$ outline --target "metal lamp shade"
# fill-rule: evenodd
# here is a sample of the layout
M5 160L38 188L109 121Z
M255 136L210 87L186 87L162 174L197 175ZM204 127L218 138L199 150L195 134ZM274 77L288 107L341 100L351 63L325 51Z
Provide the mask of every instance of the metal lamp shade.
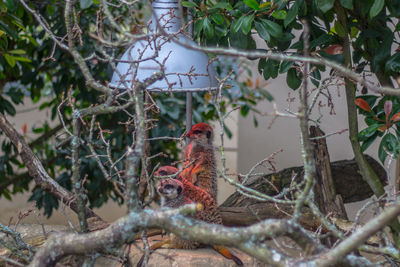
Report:
M113 75L110 85L111 88L126 89L133 88L136 81L141 82L164 67L166 77L148 87L147 90L154 91L164 91L187 92L214 90L217 83L214 69L208 63L208 58L205 53L189 49L180 45L175 42L176 39L184 43L195 43L184 35L179 33L175 38L168 39L164 36L159 36L149 40L142 40L135 43L127 50L119 61ZM178 7L178 1L165 0L163 1L154 1L153 6L154 12L150 26L150 33L157 33L157 27L162 27L165 32L169 34L175 34L181 29L181 16Z

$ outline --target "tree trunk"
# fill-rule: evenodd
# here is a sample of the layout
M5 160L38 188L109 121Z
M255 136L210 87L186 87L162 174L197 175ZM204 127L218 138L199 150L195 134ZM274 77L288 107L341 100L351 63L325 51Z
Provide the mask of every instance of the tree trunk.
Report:
M310 136L316 138L312 140L314 147L314 155L316 163L317 177L317 182L315 188L316 195L318 196L318 204L321 211L326 215L330 214L334 217L343 219L348 220L341 195L336 193L331 170L329 154L325 138L319 138L326 134L319 128L315 126L310 126Z

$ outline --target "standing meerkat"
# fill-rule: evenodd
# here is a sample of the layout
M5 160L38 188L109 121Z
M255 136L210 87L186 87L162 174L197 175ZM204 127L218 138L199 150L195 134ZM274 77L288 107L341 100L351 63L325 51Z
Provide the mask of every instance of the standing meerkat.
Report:
M199 213L197 213L195 218L209 223L222 224L222 220L216 201L208 192L194 185L179 175L177 175L176 179L163 179L157 189L161 197L164 206L175 208L186 204L197 203L202 204L203 208ZM203 246L199 243L183 239L171 234L168 239L153 244L150 248L152 251L165 245L172 248L189 249L194 249ZM230 252L226 247L214 245L212 247L219 253L226 258L233 260L238 266L242 266L243 264L241 260ZM160 176L175 175L179 170L171 166L163 166L158 169L155 175ZM138 266L141 266L143 259L143 255L138 264Z
M196 123L186 135L190 140L189 144L186 147L184 153L184 160L186 168L182 172L182 177L191 182L195 185L205 190L216 200L217 194L217 179L216 162L213 143L213 130L211 126L205 123Z

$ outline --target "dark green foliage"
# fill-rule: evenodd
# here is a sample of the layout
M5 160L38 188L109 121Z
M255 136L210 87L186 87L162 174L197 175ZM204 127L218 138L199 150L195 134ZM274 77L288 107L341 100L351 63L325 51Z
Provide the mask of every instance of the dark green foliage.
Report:
M364 95L366 96L359 97L356 101L356 105L358 106L360 113L364 115L367 128L366 128L359 132L358 138L362 145L362 151L365 151L378 137L382 137L380 140L380 145L378 151L378 156L382 163L385 163L386 158L391 154L397 158L400 150L399 140L400 134L399 130L400 114L400 100L396 97L384 97L380 99L376 96Z
M356 72L362 73L369 68L383 78L398 77L400 70L400 53L392 50L396 46L395 39L400 29L400 23L396 20L400 15L400 1L342 0L283 1L266 2L254 0L196 1L182 1L183 6L189 8L194 16L194 37L200 44L245 49L256 49L254 38L256 32L264 41L269 51L302 54L303 42L293 34L303 29L300 19L306 19L310 28L310 54L343 63L342 53L332 53L332 47L341 46L340 40L348 32L352 47L352 58ZM98 92L87 87L82 74L71 56L59 48L53 49L54 43L29 13L16 0L0 0L0 112L12 116L16 113L15 106L24 102L24 97L29 97L35 102L42 101L41 108L49 111L53 120L57 118L57 107L70 88L77 107L82 108L102 101L102 97ZM179 137L184 132L185 94L159 94L153 96L160 109L160 113L151 112L150 117L157 119L150 133L151 137L168 136ZM71 165L69 144L55 149L55 139L52 135L43 141L32 145L33 150L45 164L46 171L66 188L70 188ZM222 92L224 99L220 104L223 112L231 105L240 108L240 114L246 116L250 113L257 113L256 103L261 100L273 100L270 93L258 84L230 82ZM82 152L82 176L87 175L86 187L91 208L100 206L111 198L120 203L124 200L117 194L112 181L107 181L93 159L84 157L90 153L84 148ZM8 186L1 185L16 176L24 165L18 160L16 150L6 139L2 138L2 153L0 157L0 196L10 198L12 194L28 190L29 176L17 180ZM99 7L99 0L80 0L75 7L80 15L76 17L82 32L82 43L77 42L78 50L85 57L95 54L101 56L98 42L87 35L96 26L96 13ZM120 113L98 116L101 128L113 130L104 137L111 145L112 158L118 159L132 142L133 127L117 124L127 119L126 114ZM380 123L368 112L361 110L368 125L359 135L364 150L379 137L383 137L379 151L381 160L385 160L385 150L398 155L398 148L393 140L398 139L397 122L393 122L384 132L379 131ZM284 74L289 87L295 90L300 86L302 77L298 63L260 59L258 63L258 70L266 80L276 78L278 74ZM63 18L64 2L53 0L31 2L32 6L47 20L52 31L58 36L65 36L66 32ZM208 93L196 93L193 97L193 122L212 120L218 116L211 101L213 96ZM169 154L169 160L159 156L153 162L167 163L178 159L179 153L174 140L151 141L152 154L163 151ZM391 117L399 111L398 99L393 98L364 97L378 119L385 119L384 102L389 100L393 102ZM138 2L134 13L126 8L114 9L114 16L123 18L119 22L127 28L143 23L138 14L144 5ZM113 70L100 60L91 60L88 65L96 80L104 82L109 81ZM58 205L56 200L36 187L31 198L44 208L47 215ZM343 25L336 20L335 5L341 5L348 18L348 25ZM324 67L318 65L311 74L313 86L318 86ZM45 124L32 130L39 136L44 136L52 129ZM229 73L228 63L216 64L217 71L222 77ZM68 126L72 111L65 105L62 111ZM89 119L86 118L81 137L87 139ZM95 143L99 153L106 153L102 142ZM122 53L122 47L111 51L116 57ZM124 169L122 161L117 168ZM109 22L106 18L103 23L108 26ZM225 129L226 133L230 135L229 129ZM257 120L253 115L255 125Z
M0 0L0 112L13 117L16 113L15 106L24 102L28 96L35 102L41 101L40 109L49 111L54 124L58 123L57 108L70 89L77 108L85 108L103 101L100 93L86 86L85 79L71 55L58 47L54 48L54 43L28 12L16 0ZM62 141L53 134L48 122L26 131L33 132L37 141L33 141L31 147L43 163L49 175L64 187L71 191L71 145L67 142L59 147L55 147ZM149 137L180 137L185 129L185 94L152 94L161 112L150 111L149 116L157 121L152 123ZM111 181L105 178L93 157L86 157L91 153L85 143L81 147L81 177L86 177L84 186L88 196L88 207L99 207L110 199L119 203L124 201L112 180L116 177L116 170L111 171ZM12 194L27 191L31 178L24 170L24 166L19 160L16 150L5 137L1 136L2 143L0 159L0 195L11 200ZM123 111L114 114L97 116L97 120L102 129L109 131L104 134L105 141L110 143L110 153L113 160L120 158L132 143L133 125L128 126L117 123L126 121L128 117ZM77 39L76 46L84 58L95 54L101 58L99 43L88 35L96 26L96 18L99 7L99 0L80 0L75 7L79 15L77 19L82 34ZM222 2L211 8L210 15L195 22L195 31L204 33L208 44L215 44L226 38L228 22L221 10L228 11L233 9L229 3ZM258 100L271 97L266 93L255 93L246 89L246 84L231 83L222 91L225 98L221 103L221 108L224 113L229 105L240 106L243 111L249 107L255 111L254 106ZM56 36L65 36L66 32L64 18L64 2L53 0L31 2L31 7L43 16ZM193 122L214 120L218 117L211 101L213 96L208 93L195 93L193 97ZM169 158L159 157L155 158L152 163L168 164L179 159L180 155L176 141L166 140L151 141L151 155L163 151ZM37 202L39 208L43 208L46 215L50 216L54 207L58 208L58 201L52 195L35 186L30 199ZM141 11L144 4L138 2L133 13L125 7L114 9L114 16L124 18L120 23L129 26L143 24ZM100 60L94 59L86 62L95 79L104 83L110 80L112 73L111 67ZM246 39L246 48L256 48L252 38L243 34L248 32L254 19L245 19L242 27L233 38L237 38L238 47L242 46L241 39ZM107 154L105 144L99 140L98 131L94 131L93 144L98 154ZM68 127L71 131L72 110L68 105L64 105L61 111ZM84 118L81 137L84 142L88 142L90 118ZM231 64L216 64L217 72L222 75L227 75L232 67ZM107 51L118 57L126 48L122 47ZM200 3L183 2L188 7L198 7ZM124 170L124 164L121 160L116 167L120 170ZM103 165L109 167L109 163L101 157ZM109 20L103 20L104 25L109 27ZM231 132L226 128L227 135L231 137ZM243 5L242 10L249 8Z
M296 41L292 33L303 28L299 21L301 19L306 19L310 29L310 52L343 65L344 61L342 51L335 51L334 47L341 47L341 39L347 35L351 42L353 63L358 73L364 72L366 67L370 67L371 71L377 74L382 83L386 83L389 77L397 77L400 72L400 53L396 50L398 42L396 38L400 29L400 23L397 19L400 13L400 1L378 1L344 0L336 1L332 0L292 1L281 1L265 2L233 0L222 2L234 8L224 9L220 1L218 8L225 21L223 25L226 36L220 36L219 40L229 39L229 43L220 41L219 45L225 46L229 45L243 49L249 48L249 42L248 37L252 31L257 33L265 42L271 51L286 52L288 48L296 49L298 54L302 54L303 44L301 38ZM383 107L385 101L391 99L393 104L392 115L396 113L400 107L397 99L384 97L378 100L378 104L374 106L377 97L363 96L374 110L370 113L361 110L369 127L360 132L359 137L364 152L378 137L383 137L379 151L380 159L384 161L388 153L393 153L396 157L400 148L394 144L399 137L396 130L398 126L394 127L394 122L383 129L385 122ZM291 62L278 62L270 60L260 59L258 63L258 70L266 80L276 78L277 74L286 74L286 81L288 86L295 90L300 86L302 79L298 64ZM208 16L208 10L215 12L215 4L210 1L201 4L199 0L192 9L196 18L200 20ZM348 25L342 25L337 19L334 8L335 4L340 5L348 20ZM326 70L323 66L318 66L311 74L313 86L320 86L321 72ZM208 36L202 29L196 29L196 36L201 40L207 40ZM251 108L245 105L241 111L241 115L247 115ZM371 117L373 112L383 123Z

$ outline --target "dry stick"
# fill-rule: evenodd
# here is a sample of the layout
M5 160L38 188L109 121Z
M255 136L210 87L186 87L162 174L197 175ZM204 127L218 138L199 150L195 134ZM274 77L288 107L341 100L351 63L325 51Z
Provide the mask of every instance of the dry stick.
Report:
M95 126L96 119L96 115L92 115L92 118L90 126L88 141L88 146L98 165L103 175L106 180L110 180L111 178L108 174L103 164L95 150L92 144L93 140L94 124Z
M0 114L0 128L16 147L18 152L20 155L30 174L34 179L36 184L42 188L43 190L48 191L61 201L71 208L73 211L78 212L77 203L74 197L71 192L62 187L52 178L48 174L40 161L37 157L32 151L27 144L13 127L7 120L3 114ZM97 220L104 221L90 209L86 207L86 213L89 219L91 217L96 217Z
M4 233L11 236L15 241L19 249L25 249L29 251L29 255L32 256L32 246L26 243L22 240L21 235L20 233L12 229L11 228L0 223L0 232Z
M310 141L308 121L309 116L308 112L307 95L307 81L308 77L307 76L309 65L308 63L304 63L303 80L302 88L299 92L300 96L300 108L298 116L299 117L301 134L301 140L302 154L304 169L304 178L306 182L305 188L300 194L296 202L294 214L293 218L297 221L300 217L301 213L301 209L309 196L310 191L311 191L315 181L316 172L315 165L315 160L313 154L313 149L312 145ZM309 53L309 29L307 21L302 21L304 28L303 36L304 46L304 53L307 57Z
M90 72L89 68L81 54L79 53L74 45L72 47L68 46L62 42L61 38L57 37L51 30L48 24L41 15L37 13L34 9L30 8L28 4L23 0L19 0L20 2L27 11L32 14L37 21L44 29L51 39L61 48L67 51L74 57L75 61L78 65L81 70L84 77L87 85L95 89L108 95L112 94L112 90L109 88L96 81ZM70 19L71 11L71 0L67 0L64 13L65 17L66 27L72 42L73 36L71 29L71 23Z
M0 259L5 261L11 264L12 265L19 266L23 267L27 265L23 264L22 264L14 260L1 255L0 254Z
M135 121L136 141L134 145L134 150L130 147L128 148L127 159L126 177L127 181L126 182L127 188L126 192L127 200L128 212L132 211L136 211L140 210L140 201L138 193L138 183L140 178L138 174L138 170L140 161L144 153L145 137L145 126L146 126L144 114L143 92L150 85L164 77L164 74L161 72L157 72L150 77L144 80L143 83L139 83L134 89L135 113Z
M351 76L346 76L345 81L347 107L349 127L349 135L350 141L354 155L356 161L363 179L367 182L376 196L379 197L385 193L383 185L375 172L367 161L363 153L362 152L358 138L358 125L357 112L355 102L355 84L350 80ZM343 44L343 54L346 66L351 67L352 62L350 46L349 33L347 32L342 40ZM400 224L397 219L390 223L391 231L393 235L394 243L400 248ZM347 31L347 19L343 7L336 3L335 8L338 20L344 27ZM400 91L397 89L397 96ZM381 93L385 93L383 90Z
M79 153L80 149L80 129L81 125L80 120L76 110L73 115L73 138L71 143L72 151L72 181L76 199L77 200L78 216L80 227L81 232L88 232L87 218L85 210L85 201L87 198L86 194L84 193L83 184L81 180L81 176L80 172L81 162Z
M328 67L336 70L341 76L346 77L358 83L372 91L383 94L388 95L400 96L400 90L395 88L385 87L380 87L373 84L366 80L358 74L344 66L330 60L328 60L318 57L302 56L294 54L293 55L289 55L281 53L258 51L254 51L242 50L233 48L205 47L195 44L178 40L174 41L183 46L194 50L221 55L233 56L237 57L258 58L262 58L275 60L282 61L301 62L323 66L327 66ZM169 36L165 32L164 35Z
M305 251L316 253L328 253L325 247L320 244L306 231L300 226L292 221L272 219L263 221L248 227L229 227L201 222L197 222L193 219L181 215L191 213L199 208L194 204L189 204L176 209L164 209L156 211L145 210L140 213L132 212L118 220L105 229L90 233L78 234L71 233L52 236L48 241L38 252L30 265L44 267L53 265L62 257L73 254L78 255L103 251L121 245L134 236L136 232L147 228L163 226L162 228L179 236L189 238L194 241L235 247L260 260L272 266L297 266L298 260L291 258L264 245L266 240L282 236L286 236L290 238ZM340 258L326 260L325 262L353 263L353 266L371 266L369 262L360 257L342 255ZM386 213L379 216L383 223L378 223L380 228L384 227L385 218L390 215ZM305 265L313 263L317 260L314 256L311 260L305 261ZM400 213L400 204L398 203L394 217Z
M385 209L379 216L375 217L349 237L343 241L336 247L330 250L322 255L318 259L314 260L315 266L323 267L332 265L336 263L347 254L356 249L367 240L371 236L377 232L389 223L394 219L400 214L400 201L397 201L391 206ZM396 259L400 258L398 251L397 252Z

